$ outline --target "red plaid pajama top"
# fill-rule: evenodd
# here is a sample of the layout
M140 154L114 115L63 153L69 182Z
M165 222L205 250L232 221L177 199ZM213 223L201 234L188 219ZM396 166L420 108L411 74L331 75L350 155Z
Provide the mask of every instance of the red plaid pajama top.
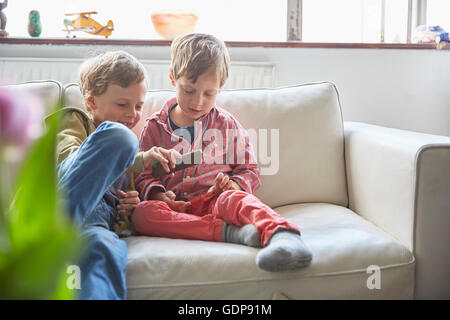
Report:
M252 194L260 186L259 171L253 149L249 139L248 133L236 119L230 113L223 109L215 106L209 113L203 116L195 122L195 137L192 145L189 139L183 138L184 134L178 130L174 132L170 124L169 111L177 102L176 97L166 102L161 110L148 118L141 134L139 151L146 151L155 146L162 147L166 149L175 149L182 154L194 150L203 149L203 158L201 163L176 172L174 177L166 176L161 179L153 178L150 170L145 170L135 177L136 190L139 191L141 200L148 200L148 196L152 188L157 187L161 188L165 191L172 190L176 195L178 200L188 201L198 195L205 194L214 183L215 178L220 171L226 174L240 186L246 192Z

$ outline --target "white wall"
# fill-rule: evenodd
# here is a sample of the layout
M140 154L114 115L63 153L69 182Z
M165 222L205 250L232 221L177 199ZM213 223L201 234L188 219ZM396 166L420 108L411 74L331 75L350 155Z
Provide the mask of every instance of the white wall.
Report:
M450 51L441 50L359 49L282 48L253 48L233 47L229 49L233 61L271 62L275 64L276 86L284 86L306 82L327 80L335 83L339 89L345 121L359 121L391 127L428 133L450 136ZM105 46L33 45L22 45L0 44L0 57L37 57L82 58L96 52L123 48L140 59L166 60L170 58L169 46L129 46L113 47Z
M450 51L424 50L344 49L282 48L256 48L251 50L243 48L232 48L232 58L247 60L270 61L276 63L276 85L281 86L306 82L327 80L335 83L339 89L344 116L344 120L365 122L403 129L450 136Z

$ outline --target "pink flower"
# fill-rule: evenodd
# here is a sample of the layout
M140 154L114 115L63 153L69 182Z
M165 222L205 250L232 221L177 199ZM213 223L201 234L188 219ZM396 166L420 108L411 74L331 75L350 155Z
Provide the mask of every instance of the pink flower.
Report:
M43 103L39 96L29 91L14 89L15 90L5 87L0 87L0 143L18 145L24 147L37 138L42 134L43 124Z

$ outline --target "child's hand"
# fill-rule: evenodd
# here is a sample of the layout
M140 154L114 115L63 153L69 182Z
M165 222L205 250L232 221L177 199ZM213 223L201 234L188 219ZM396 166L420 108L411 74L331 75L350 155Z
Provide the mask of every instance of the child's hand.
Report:
M117 204L117 209L120 215L130 216L131 214L139 203L140 201L139 195L137 191L133 191L125 192L121 190L116 190L117 194L121 197L119 206Z
M168 150L161 147L153 147L144 153L144 167L148 169L151 165L152 160L156 160L160 162L164 170L168 173L170 172L169 164L172 169L175 167L177 159L179 159L182 157L180 153L173 149Z
M166 192L158 192L151 196L151 200L157 200L161 201L166 202L171 209L178 212L186 212L188 207L192 204L190 202L180 201L175 201L176 196L173 191L168 191Z
M238 184L229 178L229 176L221 172L216 176L214 184L208 191L208 193L212 193L213 192L218 195L219 195L223 192L229 190L242 190Z

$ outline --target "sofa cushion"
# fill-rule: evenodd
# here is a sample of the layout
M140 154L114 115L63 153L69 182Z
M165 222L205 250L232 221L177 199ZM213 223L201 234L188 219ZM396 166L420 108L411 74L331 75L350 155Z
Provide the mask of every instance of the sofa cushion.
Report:
M293 272L272 273L259 270L254 261L259 249L233 244L152 237L131 237L125 239L128 246L127 281L128 299L270 299L277 290L294 299L319 299L412 298L414 285L414 258L409 250L395 239L377 227L346 208L329 204L316 203L284 206L274 209L280 214L299 225L305 242L313 252L313 260L309 267ZM368 267L373 265L380 267L380 289L369 289L366 282L373 273L368 273Z
M262 187L255 193L259 198L271 207L296 203L313 202L325 202L347 206L348 200L345 171L343 125L339 99L336 87L332 83L324 82L273 89L250 89L222 90L217 99L217 105L231 112L245 128L249 131L261 170ZM166 90L148 91L146 98L142 118L133 130L139 138L147 117L160 110L164 103L175 95L174 91ZM77 84L66 85L64 92L64 103L71 106L82 107L82 97Z
M61 100L62 96L62 85L58 81L48 80L38 80L36 81L32 81L19 84L15 84L4 86L7 88L15 91L22 92L26 91L28 92L32 92L40 96L41 100L42 99L45 110L45 115L51 113Z
M79 88L79 85L75 83L71 83L66 85L65 85L63 89L63 102L64 106L78 107L81 108L86 109L83 103L83 97Z

